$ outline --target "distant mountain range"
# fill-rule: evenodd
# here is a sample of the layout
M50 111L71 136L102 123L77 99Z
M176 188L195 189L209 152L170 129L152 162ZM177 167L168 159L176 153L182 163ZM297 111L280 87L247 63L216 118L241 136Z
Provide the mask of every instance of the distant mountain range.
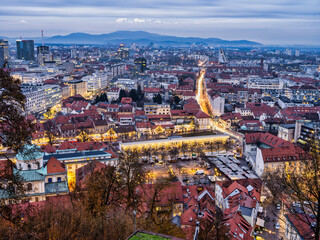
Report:
M209 38L187 37L180 37L163 35L141 31L117 31L108 34L104 34L96 35L84 33L72 33L65 36L59 35L47 38L44 39L45 43L52 44L93 44L98 45L117 44L122 43L127 44L138 43L136 44L146 45L152 43L165 46L188 46L192 44L200 44L214 46L246 46L250 47L257 46L262 46L261 43L245 40L236 40L230 41L217 38ZM34 39L36 43L41 43L41 38L24 38L27 39ZM12 42L16 40L12 38L8 40Z

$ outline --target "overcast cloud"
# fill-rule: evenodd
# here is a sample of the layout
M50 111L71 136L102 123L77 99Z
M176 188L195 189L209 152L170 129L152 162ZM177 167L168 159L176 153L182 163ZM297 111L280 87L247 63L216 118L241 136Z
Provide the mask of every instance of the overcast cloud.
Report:
M1 2L0 15L0 36L15 37L21 36L30 37L40 36L40 30L44 30L46 36L61 35L77 32L83 32L95 34L107 33L119 30L143 30L156 33L180 36L197 37L215 37L229 40L242 39L257 41L267 44L306 44L319 45L320 29L320 4L319 0L225 0L166 0L162 1L148 0L89 0L30 0L26 1L11 0Z

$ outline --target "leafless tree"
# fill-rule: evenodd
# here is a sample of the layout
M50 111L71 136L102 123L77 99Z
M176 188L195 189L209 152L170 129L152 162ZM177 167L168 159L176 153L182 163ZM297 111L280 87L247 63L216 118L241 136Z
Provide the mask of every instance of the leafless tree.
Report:
M306 239L319 239L320 235L320 213L318 210L320 198L320 156L314 147L309 154L301 150L298 154L300 155L300 159L305 159L298 162L293 159L291 163L282 164L276 172L269 172L265 173L264 178L267 188L270 192L274 203L281 201L284 203L289 213L293 213L297 219L309 225L311 230L314 234L314 236L310 238L303 238Z

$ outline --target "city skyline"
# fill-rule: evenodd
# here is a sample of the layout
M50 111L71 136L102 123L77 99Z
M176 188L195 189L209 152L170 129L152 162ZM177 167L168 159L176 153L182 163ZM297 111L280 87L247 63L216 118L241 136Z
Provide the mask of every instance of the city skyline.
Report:
M6 37L40 37L41 28L45 31L45 36L64 35L76 32L83 32L93 34L101 34L115 31L128 30L132 31L141 30L166 35L172 35L184 37L198 37L207 38L214 37L229 40L236 40L243 39L260 42L264 44L291 45L295 44L306 45L318 45L320 25L320 7L316 0L308 0L303 2L282 0L265 3L248 0L237 3L233 1L198 1L194 3L190 1L173 1L169 2L143 1L132 1L128 2L123 0L115 2L107 1L67 1L42 1L34 0L23 3L17 0L13 0L2 4L0 12L0 35Z

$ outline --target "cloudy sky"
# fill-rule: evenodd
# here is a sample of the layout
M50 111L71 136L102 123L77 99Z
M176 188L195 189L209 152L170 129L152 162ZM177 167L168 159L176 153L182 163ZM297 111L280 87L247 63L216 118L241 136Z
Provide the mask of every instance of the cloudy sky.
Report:
M157 0L33 0L2 0L0 10L0 36L13 37L34 37L39 36L42 28L46 36L65 35L74 32L83 32L95 34L107 33L119 30L140 30L169 35L195 37L215 37L230 40L246 39L260 42L266 44L291 44L320 45L320 0Z

